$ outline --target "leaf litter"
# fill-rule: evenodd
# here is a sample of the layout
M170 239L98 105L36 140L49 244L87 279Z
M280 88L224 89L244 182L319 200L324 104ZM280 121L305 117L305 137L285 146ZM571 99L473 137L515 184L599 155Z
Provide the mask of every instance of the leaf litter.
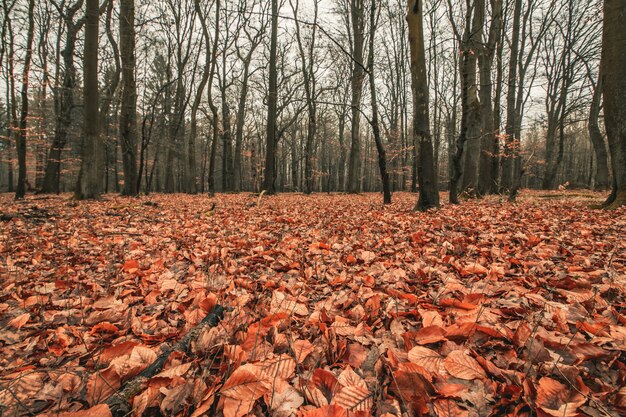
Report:
M205 328L187 352L170 352L162 372L146 379L130 401L133 415L326 417L351 416L616 416L626 414L626 255L624 211L606 212L587 209L584 200L566 196L548 200L530 192L519 204L512 205L490 198L423 214L411 212L415 196L398 193L394 206L381 207L378 195L345 196L333 195L264 197L257 205L254 195L150 197L132 200L118 197L71 206L64 198L31 199L16 203L2 195L2 207L16 215L0 224L0 407L5 415L111 416L111 410L103 403L203 320L218 303L229 310L217 327ZM45 219L20 213L46 213Z

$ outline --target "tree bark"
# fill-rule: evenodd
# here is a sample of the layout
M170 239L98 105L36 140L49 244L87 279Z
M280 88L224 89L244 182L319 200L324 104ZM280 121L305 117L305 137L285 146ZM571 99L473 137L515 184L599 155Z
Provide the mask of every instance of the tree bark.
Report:
M361 0L351 0L350 12L352 27L353 48L352 53L353 67L351 81L352 94L351 105L352 118L351 122L351 147L348 166L348 193L359 193L361 189L361 172L362 168L361 157L361 148L360 127L362 92L365 75L363 64L364 50L364 2Z
M517 92L519 51L521 18L523 5L521 0L515 0L513 19L513 24L511 42L511 48L508 72L508 86L506 103L505 142L504 157L502 169L501 187L503 191L508 191L513 187L513 183L515 162L519 153L519 144L516 140L515 131L517 123L516 116L516 98Z
M74 90L76 86L76 69L74 61L75 48L78 34L84 25L85 19L84 17L74 22L76 14L81 10L84 0L78 0L68 8L62 14L65 25L65 47L61 52L64 68L62 86L55 92L55 106L56 120L54 136L48 155L41 193L60 193L61 162L63 150L67 142L72 120L72 112L74 108Z
M135 76L136 61L135 56L135 9L134 0L120 0L120 47L123 85L120 120L120 137L124 176L124 186L122 194L128 196L134 196L138 195L137 164L137 115L136 111L137 95Z
M460 183L465 171L467 177L471 176L472 164L471 150L466 150L467 143L476 132L478 127L478 109L479 105L476 86L476 58L472 49L475 44L474 36L476 32L474 30L476 18L472 19L471 1L466 0L467 8L465 22L465 28L460 49L462 56L460 65L461 81L461 107L462 111L460 132L456 142L456 148L452 159L453 167L453 174L450 180L450 190L449 201L453 204L459 204ZM464 167L463 160L464 155L466 163Z
M432 140L430 135L429 108L429 93L426 70L423 28L423 6L421 0L409 0L407 17L410 52L412 90L413 94L413 138L419 148L418 165L419 197L415 209L422 211L439 207L439 196L437 176L435 169Z
M602 55L602 83L604 87L604 96L605 120L614 181L614 191L607 202L607 207L612 209L626 205L626 106L626 59L626 24L626 0L604 0L604 21Z
M28 10L28 27L26 49L26 53L24 61L21 91L21 108L19 130L16 139L16 147L18 159L18 179L15 197L16 200L25 198L27 177L26 155L27 133L27 125L29 113L29 99L28 95L29 87L29 79L32 56L32 48L34 37L34 16L35 0L30 0Z
M269 69L268 92L267 102L268 106L266 133L266 150L263 189L268 195L272 195L276 193L275 183L276 177L276 157L277 135L277 101L278 97L277 86L278 79L277 58L278 16L278 0L271 0L272 13L271 22L270 56Z
M602 75L600 74L595 86L589 115L588 126L589 135L595 154L595 181L594 188L597 190L605 190L609 188L609 170L607 149L603 135L600 129L598 121L601 108L603 90L602 81Z
M480 87L481 122L482 130L480 148L480 159L478 185L477 191L479 195L490 194L497 192L498 155L498 140L497 133L499 126L495 126L494 105L492 94L493 89L492 76L493 62L496 50L496 44L500 36L502 24L502 0L491 0L492 20L486 42L481 42L482 46L478 58L480 77Z
M371 124L378 155L378 161L383 191L383 204L392 204L392 196L390 186L389 176L387 170L387 164L386 151L383 143L379 121L376 85L374 70L374 52L376 28L377 23L376 10L376 0L372 0L370 13L369 56L368 62L369 74L369 79L372 113Z
M467 91L467 100L463 103L467 108L463 110L466 114L467 120L466 142L464 146L463 158L464 158L462 177L462 190L474 198L477 194L481 145L481 138L484 133L481 129L482 115L486 105L479 101L478 90L478 72L477 67L478 57L483 48L485 0L474 0L473 5L473 15L470 32L466 32L462 50L465 57L466 54L468 59L463 61L462 72L467 71L466 77L462 77L462 89ZM485 93L487 86L480 84L481 95ZM470 25L469 15L466 24ZM468 2L468 10L470 9Z
M80 200L85 199L96 199L100 197L102 185L102 165L101 145L99 135L99 121L98 60L99 5L97 0L86 0L85 42L84 63L84 136L81 167L76 188L75 197Z

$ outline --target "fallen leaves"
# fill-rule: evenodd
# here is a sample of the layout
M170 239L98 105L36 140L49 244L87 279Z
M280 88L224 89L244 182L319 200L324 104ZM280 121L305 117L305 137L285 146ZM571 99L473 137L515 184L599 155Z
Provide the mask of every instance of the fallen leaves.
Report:
M222 396L236 400L244 401L255 400L261 397L269 390L271 383L268 377L262 373L260 369L254 365L248 364L240 367L233 372L220 390Z
M445 368L448 373L453 376L460 379L469 380L486 378L486 373L477 361L462 350L455 350L448 355L443 362Z
M30 315L29 313L25 313L16 317L8 322L8 326L18 330L20 329L27 324L30 319Z
M424 214L411 213L415 196L399 194L395 206L380 208L377 196L282 196L267 198L262 206L247 207L247 196L189 197L152 196L155 206L117 197L70 207L57 198L35 202L56 215L36 225L25 219L11 220L0 234L0 256L18 272L4 281L0 294L0 387L0 401L7 415L29 414L108 417L111 411L102 403L201 322L217 303L230 309L219 326L196 333L188 352L167 354L162 372L144 381L129 402L137 415L324 417L398 417L402 415L456 417L488 415L558 417L619 415L626 412L626 360L626 318L621 310L626 304L626 249L620 233L626 225L621 213L589 211L574 199L547 201L530 198L514 206L489 198ZM0 196L13 212L20 212L20 205ZM216 200L220 209L204 215ZM106 213L125 212L124 219Z

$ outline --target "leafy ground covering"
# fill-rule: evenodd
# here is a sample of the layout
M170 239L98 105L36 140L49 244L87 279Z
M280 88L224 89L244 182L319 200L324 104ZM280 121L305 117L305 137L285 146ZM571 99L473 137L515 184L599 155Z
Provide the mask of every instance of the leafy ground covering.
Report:
M152 196L134 200L109 196L103 202L71 203L66 196L13 203L10 196L0 196L0 261L3 267L0 288L0 415L110 416L105 402L203 320L216 304L228 309L218 327L203 327L187 351L168 354L162 372L144 380L129 400L133 415L325 417L370 416L617 416L626 414L626 211L592 211L586 206L602 197L594 193L525 193L518 205L506 204L494 197L419 215L411 211L416 196L396 194L394 206L382 208L380 196L283 195L275 197L233 196Z

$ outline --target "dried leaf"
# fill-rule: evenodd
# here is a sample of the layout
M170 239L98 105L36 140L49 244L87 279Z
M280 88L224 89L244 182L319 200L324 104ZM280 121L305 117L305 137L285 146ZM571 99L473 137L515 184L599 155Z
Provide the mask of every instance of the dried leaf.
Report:
M477 361L463 351L457 350L449 354L444 361L444 367L451 375L457 378L466 380L481 379L486 378L486 374L484 370Z

